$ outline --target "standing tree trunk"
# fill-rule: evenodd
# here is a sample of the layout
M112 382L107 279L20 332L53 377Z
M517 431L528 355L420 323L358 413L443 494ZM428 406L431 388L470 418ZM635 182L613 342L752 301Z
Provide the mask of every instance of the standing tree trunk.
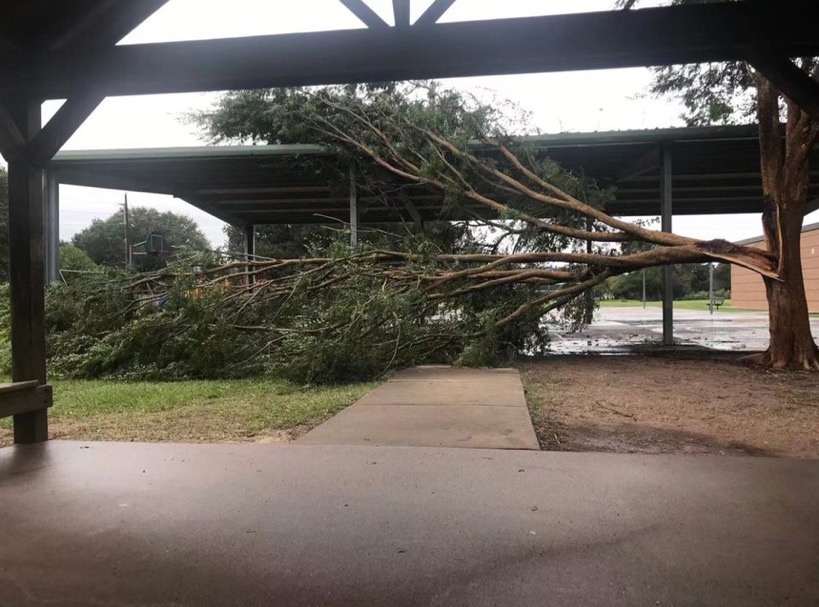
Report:
M770 343L767 351L763 355L761 363L774 368L784 368L792 365L811 370L819 370L819 351L812 337L802 270L800 243L802 218L801 214L784 212L780 217L781 236L783 240L781 251L782 281L764 277L769 308Z
M810 370L819 370L819 350L812 336L802 269L801 250L801 232L808 201L809 167L809 153L819 134L819 125L797 106L787 100L788 118L784 145L781 138L780 123L779 92L766 80L757 74L757 79L762 181L766 207L762 217L767 249L776 259L780 280L764 277L769 310L770 345L766 352L752 360L777 369L794 366Z

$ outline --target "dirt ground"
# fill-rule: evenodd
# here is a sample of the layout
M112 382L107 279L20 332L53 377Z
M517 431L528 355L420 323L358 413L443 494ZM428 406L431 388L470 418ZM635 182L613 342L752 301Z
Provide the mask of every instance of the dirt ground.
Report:
M819 377L815 374L795 372L769 372L747 367L738 363L707 359L689 360L648 356L557 356L519 365L536 428L543 448L572 451L607 451L629 453L742 454L819 459Z

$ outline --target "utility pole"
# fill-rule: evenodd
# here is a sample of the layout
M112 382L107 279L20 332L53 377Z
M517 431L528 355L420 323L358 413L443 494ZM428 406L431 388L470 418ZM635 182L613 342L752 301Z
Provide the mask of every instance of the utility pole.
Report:
M124 225L125 247L125 263L127 268L131 267L132 256L129 233L129 219L128 196L125 192L123 205L124 209Z

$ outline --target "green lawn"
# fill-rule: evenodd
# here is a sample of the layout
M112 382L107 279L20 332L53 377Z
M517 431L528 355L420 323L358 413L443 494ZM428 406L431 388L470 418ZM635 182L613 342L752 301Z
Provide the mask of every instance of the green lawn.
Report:
M681 301L674 301L674 308L679 309L703 311L708 311L708 300L689 300ZM643 302L634 300L605 300L600 302L600 308L632 307L643 307ZM725 311L736 312L765 312L761 310L733 309L729 299L714 312L721 312ZM661 302L657 301L650 301L645 303L647 307L661 307Z
M55 404L49 414L51 431L55 438L90 440L213 442L222 441L277 441L298 433L326 419L357 400L377 384L363 383L340 386L302 388L282 381L262 379L222 381L191 381L171 383L69 380L53 381ZM1 419L0 424L0 446L11 443L11 419Z

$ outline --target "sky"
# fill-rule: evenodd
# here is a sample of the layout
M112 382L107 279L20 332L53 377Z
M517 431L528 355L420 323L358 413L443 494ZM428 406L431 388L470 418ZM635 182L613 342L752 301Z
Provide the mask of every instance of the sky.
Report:
M452 87L510 99L531 112L534 125L546 133L643 129L684 126L679 116L681 109L674 100L649 98L643 94L652 78L648 69L631 69L453 79L443 81ZM364 27L338 0L171 0L119 43L130 44L356 28ZM66 150L184 146L203 145L195 130L181 119L188 112L207 108L219 97L217 93L108 97L62 148ZM456 0L441 22L609 10L615 0ZM96 218L105 218L117 210L126 192L62 185L60 191L60 238L66 241ZM702 239L719 238L736 240L760 235L761 229L758 215L728 215L701 217L676 217L673 231ZM223 222L171 196L128 192L129 206L143 206L185 214L195 220L214 247L224 244ZM392 23L391 0L365 0L385 21ZM412 19L420 15L433 0L412 0ZM47 101L43 107L43 120L47 120L60 105L60 101ZM819 221L819 212L806 217L806 223ZM660 5L660 0L645 0L640 6Z

